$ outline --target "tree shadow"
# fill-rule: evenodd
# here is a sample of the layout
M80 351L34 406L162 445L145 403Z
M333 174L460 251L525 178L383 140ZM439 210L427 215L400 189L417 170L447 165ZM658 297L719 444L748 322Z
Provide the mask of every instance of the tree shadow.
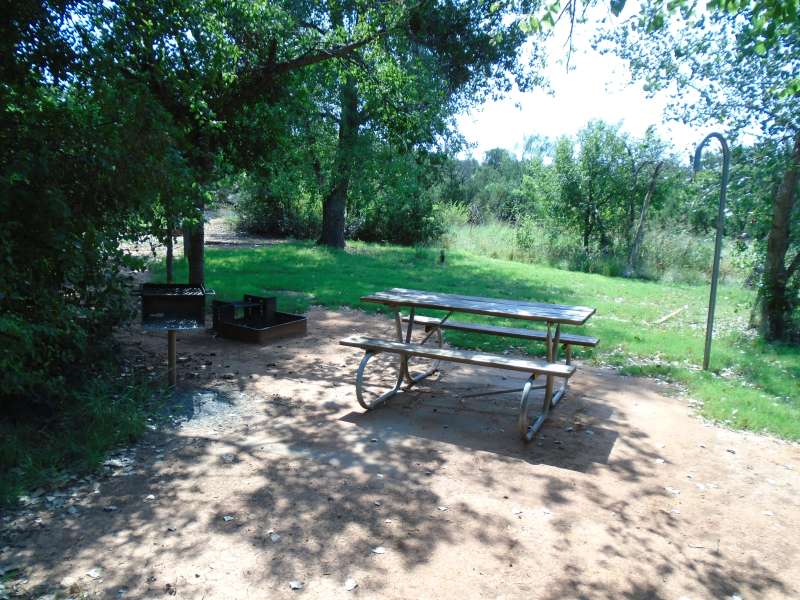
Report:
M361 595L396 597L398 581L408 597L456 594L497 595L470 567L484 569L493 584L501 580L508 597L674 598L664 580L679 576L693 594L714 597L778 594L792 595L783 575L755 558L712 543L687 545L687 535L700 535L704 529L669 511L672 498L656 465L662 454L647 427L618 396L630 384L642 402L668 402L642 382L597 375L580 368L563 403L556 408L536 444L524 445L517 438L515 395L460 401L463 389L481 390L490 385L516 385L520 380L461 367L396 397L386 407L367 413L356 410L352 382L360 354L338 346L338 339L354 331L391 336L393 323L355 311L332 313L314 311L308 336L259 348L195 333L182 338L179 351L198 355L183 366L185 372L213 358L215 374L232 367L235 379L196 378L200 394L218 393L216 406L190 404L182 427L152 433L131 452L132 467L114 467L96 483L90 479L67 491L63 508L25 508L3 527L0 545L12 548L0 560L14 562L32 582L31 594L70 587L62 582L109 597L141 597L162 594L190 597L291 596L288 581L299 580L320 598L342 595L344 577L357 574ZM418 582L433 569L449 571L450 579L435 579L423 590ZM160 354L163 340L144 336L145 343ZM379 373L373 382L384 385L387 378ZM97 579L85 574L97 567Z

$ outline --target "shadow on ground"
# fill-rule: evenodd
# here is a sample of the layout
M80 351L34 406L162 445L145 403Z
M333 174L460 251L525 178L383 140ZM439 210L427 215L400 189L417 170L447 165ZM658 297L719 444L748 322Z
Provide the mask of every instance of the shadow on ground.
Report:
M735 546L736 531L711 531L703 513L725 508L704 503L678 514L658 461L663 454L636 408L649 401L669 410L671 400L636 381L582 372L535 444L525 445L516 437L515 395L460 401L466 390L516 382L465 368L452 369L441 377L397 396L384 408L368 413L357 410L351 385L358 354L338 347L335 341L367 319L376 334L392 325L360 313L316 313L310 337L267 347L250 347L198 335L185 342L201 353L213 348L241 371L234 383L215 382L179 397L186 421L178 430L154 432L130 454L130 467L112 467L101 479L83 482L68 493L62 508L24 509L4 526L0 544L8 547L1 558L30 580L24 592L32 596L56 590L96 592L106 597L139 597L161 593L186 598L290 596L289 581L303 581L306 596L333 598L344 594L343 581L352 574L366 597L423 597L652 598L792 595L783 575L755 550L744 551L741 544L758 544L758 533ZM693 501L686 490L682 499L687 506Z

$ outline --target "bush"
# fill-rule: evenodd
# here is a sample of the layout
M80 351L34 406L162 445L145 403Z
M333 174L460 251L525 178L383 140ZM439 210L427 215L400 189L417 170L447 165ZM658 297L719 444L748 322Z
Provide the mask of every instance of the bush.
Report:
M361 241L390 243L404 245L416 245L430 242L440 238L444 231L444 226L432 202L425 196L411 196L395 202L388 201L385 203L375 202L363 207L360 213L354 211L348 215L348 236Z
M293 196L278 196L271 194L262 186L257 186L253 189L243 194L236 207L239 218L237 227L246 232L260 235L290 237L301 239L316 239L321 233L321 217L322 205L320 197L300 189Z

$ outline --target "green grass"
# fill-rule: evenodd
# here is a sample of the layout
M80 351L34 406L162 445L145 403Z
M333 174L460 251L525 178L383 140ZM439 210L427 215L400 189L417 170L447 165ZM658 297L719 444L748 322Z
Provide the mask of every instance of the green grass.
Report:
M304 311L310 304L357 307L376 312L382 307L360 304L359 296L393 286L437 291L592 306L598 311L585 327L570 330L598 336L602 342L596 350L577 353L579 357L619 368L630 374L662 376L685 385L693 398L703 401L703 414L731 427L765 432L789 439L800 440L800 347L763 344L746 330L753 293L735 286L722 286L719 291L711 373L701 371L708 287L623 279L556 269L544 266L493 259L464 252L449 252L445 266L437 265L437 250L351 243L347 251L333 251L305 243L287 243L264 248L248 249L208 249L206 268L207 285L216 290L218 299L239 298L245 293L278 295L282 310ZM498 351L511 345L539 355L543 345L504 339L448 333L448 340L458 346ZM661 325L654 324L659 318L685 305L686 310ZM185 262L175 266L178 280L186 277ZM156 279L163 275L163 265L154 265ZM495 319L495 323L521 325Z
M109 450L119 446L129 444L139 438L145 431L147 416L157 409L160 399L151 384L137 381L126 381L110 377L99 377L86 385L60 412L56 421L26 420L16 423L0 423L0 507L13 505L20 495L40 487L48 489L60 485L75 476L92 471L101 464Z

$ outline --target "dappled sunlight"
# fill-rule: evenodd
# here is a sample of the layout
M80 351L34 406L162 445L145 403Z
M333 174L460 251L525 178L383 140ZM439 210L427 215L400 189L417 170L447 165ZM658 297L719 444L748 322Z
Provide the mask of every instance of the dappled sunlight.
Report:
M507 596L620 598L789 594L794 584L779 565L797 555L790 538L769 549L761 539L778 531L747 507L771 505L784 525L791 521L790 488L767 485L764 480L800 482L780 465L792 451L760 438L747 439L706 427L686 416L683 401L661 395L656 384L581 366L567 394L533 444L523 444L516 433L516 394L466 399L465 392L521 384L520 377L455 365L368 413L356 405L352 384L360 352L340 347L337 340L356 331L391 337L395 326L387 317L353 310L331 312L315 309L309 314L309 335L264 346L242 344L198 333L185 335L179 343L190 359L182 363L183 373L195 368L194 354L208 367L185 388L170 410L184 422L176 429L151 433L132 453L132 471L110 474L75 488L76 513L38 511L39 526L22 512L1 534L14 544L14 560L37 590L68 589L141 596L164 593L187 597L251 596L290 597L289 581L301 581L309 597L341 597L346 579L355 578L363 594L428 598L430 577L445 578L452 595L492 595L492 583L502 579ZM376 387L391 383L392 357L379 357L369 378ZM739 455L759 472L758 484L737 462ZM162 351L158 336L141 336L147 346ZM739 454L725 452L734 443Z

